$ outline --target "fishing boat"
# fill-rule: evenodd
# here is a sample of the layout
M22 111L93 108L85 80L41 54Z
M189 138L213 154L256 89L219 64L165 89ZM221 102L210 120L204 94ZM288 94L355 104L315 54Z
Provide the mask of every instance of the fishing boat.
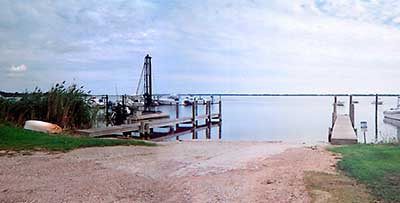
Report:
M385 118L389 119L396 120L400 121L400 97L398 97L397 107L396 108L392 108L383 112Z

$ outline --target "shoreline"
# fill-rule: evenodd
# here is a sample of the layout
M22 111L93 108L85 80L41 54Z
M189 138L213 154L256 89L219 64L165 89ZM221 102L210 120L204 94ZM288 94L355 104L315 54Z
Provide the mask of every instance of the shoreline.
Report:
M24 201L57 202L61 201L72 202L78 201L93 202L107 202L111 201L132 202L200 202L256 202L261 199L283 202L287 201L306 202L310 200L305 188L303 178L303 171L309 170L334 172L336 160L332 154L324 150L322 145L312 147L303 145L278 142L256 141L199 141L165 142L159 142L159 146L152 147L130 146L97 147L76 149L66 153L50 154L37 153L27 156L18 155L7 157L1 156L0 177L2 194L0 201Z

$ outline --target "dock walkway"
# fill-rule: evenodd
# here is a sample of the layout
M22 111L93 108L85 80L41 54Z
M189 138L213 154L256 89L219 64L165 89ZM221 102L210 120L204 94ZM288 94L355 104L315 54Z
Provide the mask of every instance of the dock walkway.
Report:
M79 130L77 131L79 134L91 137L96 137L114 134L132 132L149 131L150 129L174 126L181 124L191 124L195 122L200 120L209 118L208 114L203 116L199 116L194 119L191 117L172 119L168 119L150 120L139 122L131 124L125 124L117 126L113 126L101 128L95 128ZM209 119L220 119L220 114L212 114ZM206 122L212 122L211 120Z
M335 145L352 144L357 144L358 140L354 129L353 128L350 117L349 115L337 115L335 123L332 131L331 138L331 144Z

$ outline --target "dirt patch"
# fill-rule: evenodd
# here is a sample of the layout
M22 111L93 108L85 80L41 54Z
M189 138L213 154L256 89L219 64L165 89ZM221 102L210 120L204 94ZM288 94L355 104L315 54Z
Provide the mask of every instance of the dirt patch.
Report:
M253 142L199 141L185 141L164 143L156 147L127 146L79 149L67 153L54 155L39 153L29 156L0 156L0 202L110 202L114 201L123 202L311 202L304 183L304 171L322 171L334 173L335 157L320 147L307 147L300 145L283 143Z
M368 189L363 185L358 183L354 180L342 174L331 174L322 172L318 172L308 171L305 175L305 181L306 185L308 191L311 195L312 202L319 203L348 203L371 202L376 202L369 193Z

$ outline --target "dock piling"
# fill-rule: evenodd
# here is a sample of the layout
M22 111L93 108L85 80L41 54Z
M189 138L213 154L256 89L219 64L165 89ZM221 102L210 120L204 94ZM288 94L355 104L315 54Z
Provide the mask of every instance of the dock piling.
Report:
M221 96L219 101L218 108L218 117L220 123L222 120L222 103Z
M208 116L208 120L207 118L208 124L209 125L210 125L212 121L212 117L211 110L212 106L211 105L211 101L207 101L207 107L209 107L205 109L207 109L207 113L206 113Z
M195 100L192 105L192 126L195 127L196 127L196 112L197 100Z
M176 106L176 113L175 111L176 115L176 119L179 119L179 104L177 101ZM176 123L176 129L180 128L179 127L179 123Z
M377 142L378 138L378 94L376 94L375 97L375 139Z

